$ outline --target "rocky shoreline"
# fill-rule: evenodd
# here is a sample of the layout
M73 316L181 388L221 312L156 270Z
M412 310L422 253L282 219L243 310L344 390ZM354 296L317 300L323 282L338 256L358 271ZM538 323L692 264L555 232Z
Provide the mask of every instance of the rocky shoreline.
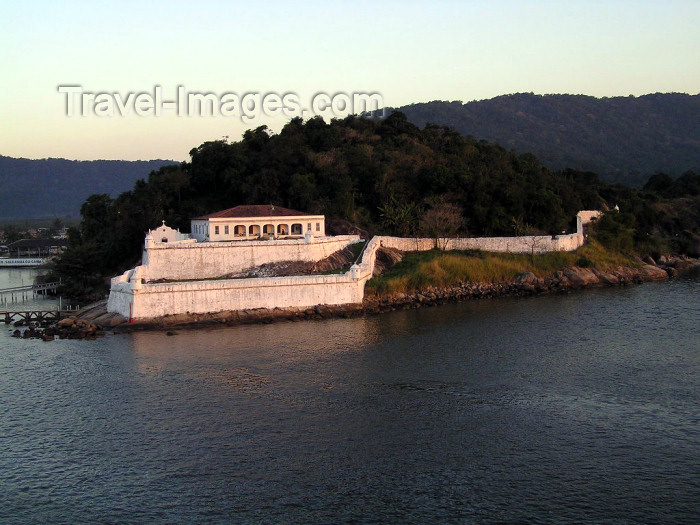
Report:
M510 281L491 283L463 282L447 287L427 288L415 293L365 297L363 304L339 305L320 305L310 308L283 308L230 311L202 314L180 314L128 323L126 319L118 314L111 314L106 311L106 300L84 308L74 316L68 317L51 326L45 327L30 326L22 333L18 328L12 336L26 338L39 338L49 342L56 337L74 339L93 339L103 336L105 332L124 333L142 330L154 330L167 331L168 335L174 335L174 330L226 325L263 324L284 321L320 320L334 318L347 318L483 298L508 297L517 297L566 292L586 288L619 286L664 280L683 275L700 273L700 260L681 257L661 258L658 262L648 259L638 267L620 267L604 272L591 268L572 267L559 271L547 278L539 278L528 272L520 274Z

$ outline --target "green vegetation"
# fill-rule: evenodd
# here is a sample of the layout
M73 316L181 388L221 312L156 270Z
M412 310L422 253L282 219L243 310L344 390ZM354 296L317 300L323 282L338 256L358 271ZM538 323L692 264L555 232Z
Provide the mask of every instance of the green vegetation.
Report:
M502 144L521 152L532 152L550 169L559 170L570 168L594 171L607 181L641 187L652 173L663 172L676 177L688 170L700 170L700 96L677 93L659 93L640 96L600 98L582 95L537 95L530 93L518 93L464 104L460 101L435 101L396 108L406 114L410 121L419 126L429 123L449 126L462 133Z
M652 253L665 249L693 254L700 231L698 197L690 194L700 176L690 172L672 194L659 193L659 180L643 191L601 182L597 174L568 169L557 173L545 167L531 154L521 155L500 146L461 135L450 128L430 125L421 130L399 112L379 121L353 117L333 121L293 119L276 135L263 126L246 132L240 142L208 141L190 151L192 161L152 171L146 180L137 180L132 190L113 198L106 194L91 195L81 207L81 225L69 232L69 248L56 265L56 273L68 284L65 293L87 299L105 294L109 279L139 262L145 232L165 220L168 225L188 233L192 217L242 204L270 203L307 212L325 214L330 224L336 218L374 234L431 236L437 238L452 235L491 236L534 234L556 234L574 229L576 212L583 209L610 209L619 204L622 219L616 219L600 242L618 250Z
M410 293L432 287L443 287L465 282L492 283L508 281L520 274L528 271L541 278L549 277L557 271L571 266L592 267L604 271L620 266L636 267L639 263L632 257L605 249L598 241L593 240L575 252L555 252L538 255L504 254L488 253L477 251L454 251L444 252L437 250L407 254L402 261L381 276L371 279L366 286L366 293L380 295L403 293Z

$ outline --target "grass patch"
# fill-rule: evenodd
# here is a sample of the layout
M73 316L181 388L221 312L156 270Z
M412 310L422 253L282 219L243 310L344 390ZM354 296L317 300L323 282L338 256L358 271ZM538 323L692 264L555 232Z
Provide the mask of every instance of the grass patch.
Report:
M363 241L350 245L349 247L353 254L353 261L357 262L357 259L367 243L367 242L368 241L364 240Z
M401 262L385 273L368 281L366 288L367 294L388 295L398 293L409 293L430 287L442 287L456 284L460 282L474 282L489 283L507 281L524 272L530 272L541 278L547 277L564 268L578 265L589 268L595 267L603 271L619 266L639 266L633 258L607 250L597 243L593 241L574 252L552 252L539 255L489 253L474 251L466 252L454 251L444 252L437 250L408 253Z

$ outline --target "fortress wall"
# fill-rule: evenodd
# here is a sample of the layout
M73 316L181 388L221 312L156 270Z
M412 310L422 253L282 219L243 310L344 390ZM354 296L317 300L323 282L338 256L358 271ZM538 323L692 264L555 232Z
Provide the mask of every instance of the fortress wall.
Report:
M351 271L343 275L264 278L146 284L136 288L129 283L120 283L112 288L107 310L117 312L128 318L143 319L182 313L203 313L261 308L292 307L311 307L323 304L330 305L357 304L362 302L365 282L369 277L362 278Z
M365 282L371 278L374 270L377 250L382 246L407 251L423 251L435 248L435 239L384 237L375 236L366 245L360 261L344 275L322 275L161 283L148 283L148 279L167 278L192 279L214 277L266 263L290 260L319 260L360 240L357 236L338 237L314 239L310 242L303 240L213 243L149 243L144 254L145 266L139 266L112 279L107 311L116 312L130 319L144 319L182 313L203 313L261 308L310 307L323 304L332 305L357 304L363 301ZM451 239L447 241L446 249L466 250L475 249L487 251L518 253L537 253L575 250L584 243L582 225L591 218L579 216L579 232L570 235L491 238L473 238Z
M518 253L542 253L556 251L573 251L583 244L583 235L577 233L576 234L553 236L532 236L481 238L465 238L441 239L439 245L447 250L479 250L493 252ZM393 248L403 251L426 251L436 248L436 240L432 238L413 238L381 237L382 247Z
M146 264L143 278L147 280L167 279L172 280L187 280L219 277L234 272L239 272L259 265L293 260L307 262L319 261L344 248L359 241L359 236L346 235L333 237L312 238L308 241L304 239L298 239L271 241L245 241L190 243L165 243L151 242L146 244L143 259Z

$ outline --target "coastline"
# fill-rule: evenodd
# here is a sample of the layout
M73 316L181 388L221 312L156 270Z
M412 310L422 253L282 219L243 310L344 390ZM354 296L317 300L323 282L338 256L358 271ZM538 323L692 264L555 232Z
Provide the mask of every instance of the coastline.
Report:
M17 329L15 337L28 337L39 338L49 341L57 337L63 339L92 339L102 336L107 331L117 334L139 331L163 331L175 336L175 330L182 330L251 324L267 324L284 321L292 322L356 317L479 299L506 297L525 297L570 292L583 289L621 286L669 280L673 278L700 274L700 259L674 258L661 264L644 263L637 267L621 267L605 272L592 268L568 267L546 278L538 278L530 272L521 273L511 280L490 283L480 282L460 282L446 287L427 287L416 292L404 294L366 296L361 304L331 305L319 305L308 308L265 308L197 314L186 313L141 320L129 323L122 315L106 312L107 300L94 303L85 307L75 315L65 318L43 330L39 327L30 325L22 334Z
M523 273L508 281L490 283L462 282L446 287L430 287L408 294L399 294L387 296L366 296L361 304L335 305L319 305L309 308L266 308L198 314L178 314L120 324L111 328L116 333L125 333L142 330L170 331L174 329L189 329L221 325L230 326L248 324L266 324L282 321L320 320L335 318L345 318L379 314L391 311L433 306L446 303L500 297L521 297L569 292L586 288L624 286L646 282L663 281L683 275L687 272L700 271L700 260L688 259L676 260L673 266L644 264L638 268L630 267L619 267L612 271L602 272L595 269L573 267L564 269L545 279L539 278L530 273Z

